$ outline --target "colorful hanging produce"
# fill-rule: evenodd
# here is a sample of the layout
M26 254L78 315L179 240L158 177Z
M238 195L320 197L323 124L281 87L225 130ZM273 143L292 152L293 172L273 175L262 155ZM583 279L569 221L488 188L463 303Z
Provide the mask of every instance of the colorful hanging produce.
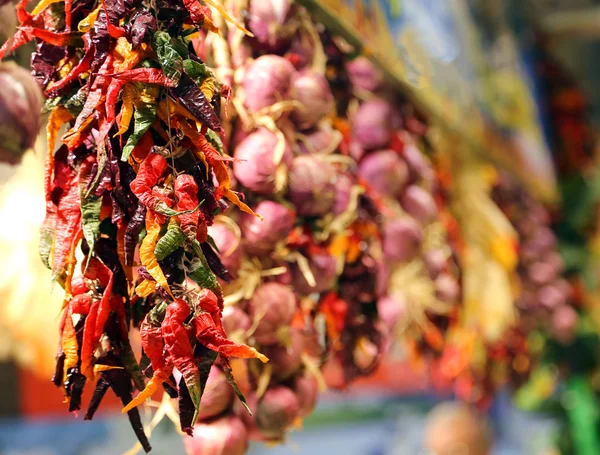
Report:
M463 158L450 160L416 109L387 87L379 73L366 59L343 52L338 40L316 27L306 10L290 1L226 1L231 16L214 1L163 1L147 6L92 0L74 5L43 2L29 14L24 0L17 7L20 25L14 38L0 50L0 56L34 39L33 73L47 96L49 150L45 177L46 218L41 229L40 256L66 293L60 323L60 338L54 383L64 391L70 412L80 409L82 393L87 381L96 387L84 418L92 419L109 387L121 400L143 450L151 450L137 407L162 390L164 398L157 414L171 417L175 399L188 453L244 454L251 439L278 443L314 409L319 393L327 387L346 388L355 378L372 373L394 340L406 342L415 361L429 361L435 378L454 382L460 396L481 403L500 382L490 369L530 359L526 337L540 310L569 311L566 286L558 277L562 269L549 236L527 230L531 220L512 222L516 211L548 223L535 203L515 196L483 166ZM129 338L132 326L139 329L143 353L136 359ZM519 277L521 292L518 304L523 317L517 326L513 280ZM552 317L544 319L560 340L569 338L569 327L552 325ZM482 367L472 363L482 349L490 360ZM54 145L63 125L67 130L58 149ZM490 197L495 184L498 205ZM518 236L524 243L517 258Z
M60 340L54 382L63 389L70 412L80 410L83 387L89 382L96 388L84 418L91 419L109 387L121 400L144 451L151 450L137 407L161 387L179 397L180 428L191 435L211 366L229 371L229 357L268 359L254 349L229 340L222 327L222 295L215 273L227 280L228 276L207 239L207 226L230 202L251 213L241 197L231 190L226 162L212 144L220 142L220 99L229 89L219 83L195 52L191 40L207 27L214 31L210 10L196 2L170 3L150 6L90 1L74 5L42 2L29 14L25 0L16 5L20 28L0 51L3 55L34 39L38 42L32 61L33 74L46 94L48 112L48 153L45 176L46 218L41 229L40 255L66 293L60 323ZM139 326L144 353L136 360L128 338L130 326ZM37 121L24 127L29 139L35 137ZM67 127L58 149L54 146L62 125ZM23 109L18 121L27 121L26 114L40 109ZM177 384L172 374L175 367L183 377ZM231 373L225 379L239 392Z

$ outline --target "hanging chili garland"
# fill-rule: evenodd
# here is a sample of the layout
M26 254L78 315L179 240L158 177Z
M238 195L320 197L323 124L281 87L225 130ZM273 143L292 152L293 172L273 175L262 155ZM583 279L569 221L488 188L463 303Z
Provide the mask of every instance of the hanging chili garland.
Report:
M21 0L16 8L20 25L14 37L0 48L0 57L35 38L38 44L32 59L33 74L45 92L50 115L48 125L48 154L45 173L46 217L41 230L40 255L66 293L60 324L61 335L54 382L63 388L70 412L80 409L83 387L90 381L96 388L84 418L91 419L109 387L121 400L144 451L151 450L137 407L163 384L169 392L179 389L182 430L191 434L210 367L214 363L228 367L228 357L268 359L254 349L228 340L221 322L222 293L213 271L220 272L223 266L206 261L203 251L211 251L206 230L215 215L232 203L252 214L240 195L231 190L226 162L212 145L222 132L218 110L222 94L228 96L229 88L219 83L193 50L190 37L204 28L216 32L209 8L195 1L161 1L143 4L113 0L57 3L43 0L30 14L26 9L28 0ZM202 262L203 283L210 283L210 290L196 287L180 266L182 260ZM141 363L137 363L128 339L129 327L140 323L143 352ZM171 374L174 366L184 375L178 388ZM67 127L60 148L54 149L61 127ZM141 392L132 400L133 388ZM145 385L144 374L152 379ZM78 260L80 246L84 259ZM207 348L198 352L199 343ZM141 263L136 274L132 268ZM210 174L216 175L216 187Z

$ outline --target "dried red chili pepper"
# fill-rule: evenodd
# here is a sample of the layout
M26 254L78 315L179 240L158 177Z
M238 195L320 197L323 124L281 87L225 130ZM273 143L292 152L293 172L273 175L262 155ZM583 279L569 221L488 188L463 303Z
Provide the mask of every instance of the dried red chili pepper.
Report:
M193 326L195 330L197 340L208 348L227 358L231 357L248 358L256 358L266 363L269 359L254 348L245 345L240 345L227 338L227 336L222 328L219 328L217 324L211 315L207 313L201 313L196 315L192 321Z
M129 82L136 82L150 84L155 84L166 87L173 87L174 81L165 76L161 69L155 68L136 68L112 74L107 74L105 76Z
M113 287L113 281L114 275L112 271L109 271L110 277L107 285L103 293L98 310L97 320L96 321L94 335L94 339L96 343L99 343L101 337L104 331L105 325L107 321L110 314L111 308L111 295Z
M90 68L94 55L94 51L90 33L83 34L84 48L85 52L83 56L74 67L70 70L68 74L60 80L52 84L51 87L46 90L45 95L48 96L54 96L67 87Z
M104 1L103 6L107 18L106 22L108 34L113 38L117 39L126 36L126 31L122 27L116 26L111 22L109 13L107 7L107 3Z
M116 117L116 110L115 108L118 101L118 98L122 88L128 82L121 80L113 80L110 84L107 91L106 98L106 122L111 124L115 121Z
M184 234L189 239L196 239L200 215L198 200L197 196L198 192L198 187L193 177L188 174L183 174L178 176L175 182L175 195L177 199L176 209L180 212L190 211L189 212L178 216L177 219Z
M74 296L69 303L72 313L77 314L84 315L84 316L88 314L90 310L91 301L92 301L90 294L80 294Z
M146 214L146 206L141 202L136 209L135 213L129 222L125 234L125 243L124 247L126 264L129 266L133 265L133 261L135 250L138 240L139 235L144 225Z
M77 175L73 175L67 183L66 193L60 200L58 204L56 222L53 260L52 269L55 274L62 274L67 263L67 259L71 252L74 251L81 233L81 218L79 180Z
M172 303L168 305L162 327L162 332L166 348L173 363L183 376L196 410L198 410L202 392L200 386L200 373L196 364L195 365L193 348L190 342L188 331L184 326L184 322L189 316L191 312L189 305L182 299L176 298Z
M152 192L152 187L157 184L161 176L165 173L168 168L168 164L165 158L160 154L151 152L140 165L136 178L130 184L131 191L136 195L140 202L153 211L170 216L177 215L177 212L174 211L156 196Z

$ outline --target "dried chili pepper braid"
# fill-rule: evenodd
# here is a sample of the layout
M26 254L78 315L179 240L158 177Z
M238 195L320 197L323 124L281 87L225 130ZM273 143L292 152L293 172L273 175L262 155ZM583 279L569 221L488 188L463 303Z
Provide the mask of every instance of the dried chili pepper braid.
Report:
M109 386L120 397L143 448L150 450L136 406L161 385L176 388L171 373L176 366L184 376L182 407L194 407L191 417L181 414L184 427L194 425L202 388L217 353L260 358L260 354L227 341L220 318L222 292L215 275L225 277L224 268L215 254L206 259L207 228L219 212L227 208L226 199L249 213L243 197L231 189L231 181L219 134L223 132L217 108L228 93L198 55L192 39L205 38L205 31L217 32L209 8L195 1L172 0L177 14L164 14L153 3L65 0L64 7L51 0L42 0L29 14L26 0L20 0L16 8L19 26L14 37L0 47L0 57L32 40L38 42L32 60L33 71L47 98L48 121L48 156L45 170L46 216L41 230L40 255L67 293L60 325L61 338L54 382L70 396L69 410L80 409L84 388L97 379L85 419L91 419ZM212 350L199 370L195 349L203 345L194 338L192 304L185 300L190 287L199 288L185 276L185 264L191 264L200 287L214 291L216 305L200 304L199 312L205 320L202 338ZM146 386L128 338L140 321L144 351L151 361L153 376ZM61 127L67 127L58 150L55 143ZM133 386L143 391L132 401ZM77 265L78 247L85 260ZM192 170L203 169L201 177Z

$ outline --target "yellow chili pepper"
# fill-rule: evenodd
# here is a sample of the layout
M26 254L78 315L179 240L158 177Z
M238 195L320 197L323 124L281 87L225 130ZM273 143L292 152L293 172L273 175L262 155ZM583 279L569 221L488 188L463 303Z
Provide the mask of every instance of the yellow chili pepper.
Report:
M32 11L31 14L34 16L38 15L41 12L47 7L53 4L58 2L62 0L41 0L37 5Z
M148 211L146 218L146 229L147 233L140 247L140 258L142 263L148 272L156 281L163 288L173 297L173 295L162 270L154 253L155 248L157 243L161 228L157 215L153 211Z
M98 6L87 16L83 19L82 19L78 25L78 32L85 33L92 29L102 7L104 3L99 2Z

